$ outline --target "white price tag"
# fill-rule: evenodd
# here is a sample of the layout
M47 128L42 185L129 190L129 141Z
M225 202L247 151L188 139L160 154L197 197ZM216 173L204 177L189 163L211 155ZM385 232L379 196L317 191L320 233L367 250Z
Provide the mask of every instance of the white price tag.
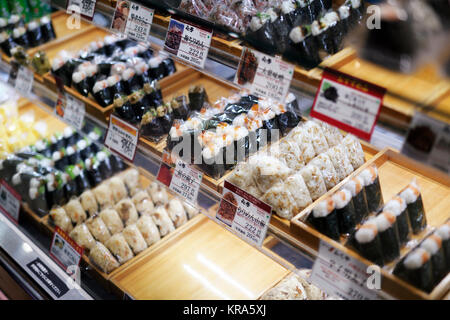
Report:
M270 56L254 50L244 47L239 66L235 77L234 82L242 86L258 96L263 96L271 98L277 101L284 102L286 96L288 92L294 71L294 66L281 60L280 58Z
M226 224L239 236L248 242L261 247L265 238L270 220L271 216L271 207L248 193L225 180L221 201L216 215L216 219Z
M118 1L116 7L114 16L111 27L112 29L125 34L131 39L137 41L146 42L149 36L154 14L154 10L130 1Z
M310 115L353 134L363 139L370 140L378 118L385 92L385 89L364 81L339 72L334 70L326 69L323 74L321 83L316 94L316 96Z
M67 3L67 13L70 15L74 13L78 13L87 18L91 20L92 20L93 16L94 16L96 4L96 0L68 0Z
M348 300L373 300L379 298L375 289L369 289L368 284L369 275L366 271L368 267L363 263L338 250L326 242L321 241L320 244L318 257L314 264L310 280L314 284L330 295L342 298ZM374 277L382 275L380 274L375 274ZM379 283L381 284L381 277Z
M72 239L61 229L59 227L55 227L55 230L50 250L50 254L56 261L59 265L60 264L66 271L69 266L78 266L80 262L83 252L83 248L80 246Z
M3 180L1 180L0 185L0 209L4 214L10 218L15 222L18 223L19 217L21 198L21 196L11 187Z
M132 162L134 159L137 147L138 142L139 130L135 127L124 121L114 115L111 115L108 129L105 141L105 145L112 150L116 152L128 160Z
M200 68L203 68L208 54L212 37L212 31L208 30L183 22L171 18L165 41L164 50L173 54L179 58L191 64Z
M25 67L19 65L17 71L17 73L14 71L16 69L13 67L11 68L10 79L9 81L20 94L24 96L28 96L31 92L33 86L34 76L33 72L29 69ZM15 78L14 78L13 74L16 73Z
M77 129L80 130L82 129L85 115L85 104L71 95L66 93L64 96L59 98L57 104L55 108L55 113L59 116L63 118L65 122Z
M171 156L170 152L165 151L163 154L161 165L156 179L165 185L188 202L195 206L197 205L198 192L200 188L203 175L204 174L199 171L180 159Z

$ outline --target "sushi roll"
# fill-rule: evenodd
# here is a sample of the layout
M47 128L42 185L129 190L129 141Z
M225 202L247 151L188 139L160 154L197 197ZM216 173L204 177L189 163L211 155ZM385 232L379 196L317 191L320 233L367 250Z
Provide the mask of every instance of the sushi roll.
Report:
M202 85L198 86L193 86L189 88L188 97L189 95L189 105L191 110L194 111L199 111L203 108L204 103L208 101L208 98L205 89Z
M321 60L318 53L317 41L312 34L312 30L310 26L306 25L302 26L298 26L292 29L289 33L289 44L285 53L285 55L287 58L296 62L307 68L312 68L318 65Z
M96 82L94 86L92 91L93 95L96 100L102 107L106 107L112 104L113 100L113 96L109 86L107 80L101 80Z
M365 163L365 157L364 152L360 143L356 137L350 134L346 134L348 135L342 140L342 145L347 149L347 153L352 166L355 171L357 169Z
M363 188L364 184L363 180L359 177L354 177L343 186L343 188L348 190L351 192L353 205L354 205L356 221L357 224L362 222L369 214L369 210L367 204L366 196Z
M396 266L393 272L396 275L420 289L427 292L431 292L433 285L433 273L432 269L431 256L424 248L418 247L411 252L398 264Z
M189 112L189 107L188 105L186 96L182 95L171 100L170 105L173 111L174 119L179 119L186 120L188 116Z
M353 172L353 168L349 159L348 154L345 147L341 144L331 148L326 152L332 161L336 171L338 175L339 181L343 180Z
M44 43L48 42L56 38L56 36L53 25L51 19L47 16L45 16L41 18L40 23L41 32L43 40L43 44Z
M122 86L121 77L118 75L112 75L106 79L107 84L110 92L110 94L113 100L118 97L125 94L125 90Z
M360 176L364 182L364 189L366 196L367 203L369 212L376 212L383 204L383 199L379 180L378 171L375 165L372 165L364 170L359 174L359 178Z
M327 190L329 190L335 186L339 181L338 180L337 174L332 162L328 155L325 153L323 153L311 160L310 164L317 167L321 172Z
M11 50L15 47L17 46L12 37L5 32L1 32L0 35L0 47L5 54L9 57L11 57Z
M302 176L308 188L311 197L313 201L317 200L320 197L327 192L326 186L321 173L319 169L312 165L308 165L299 171Z
M400 243L403 245L410 239L412 231L411 229L410 222L408 214L406 202L400 197L396 196L391 200L386 203L383 210L391 213L395 215L397 223Z
M309 222L320 232L325 235L338 242L340 238L339 223L338 216L336 210L335 203L331 197L327 197L318 203L312 211L312 212L308 217Z
M273 9L270 9L264 12L259 13L255 16L253 16L250 22L250 27L247 31L247 41L255 47L264 49L264 51L270 54L275 52L276 44L276 32L273 23L279 17Z
M334 194L332 197L333 200L336 205L336 210L338 218L339 224L339 230L341 234L351 233L354 229L356 225L356 215L354 206L352 200L352 196L350 191L346 189L342 189Z
M446 266L447 270L450 270L450 224L448 223L447 223L438 228L435 232L435 234L439 236L442 240L442 246L443 248L446 261Z
M427 223L426 216L424 210L420 189L418 185L414 179L403 191L400 192L399 196L404 199L407 205L408 213L412 229L414 234L418 234L426 227Z
M29 40L31 48L32 47L36 47L43 43L43 40L41 30L39 24L35 21L33 21L28 24L27 29L27 36Z
M86 97L89 95L90 89L88 78L86 73L82 71L77 71L79 72L75 72L72 76L72 83L76 90L82 95Z
M26 30L24 27L18 27L13 30L12 34L14 42L19 46L24 47L22 48L26 49L30 47L30 43L27 35Z
M357 251L365 258L375 263L380 266L383 266L383 255L382 246L378 230L377 224L373 218L362 225L356 232L353 239L353 243Z
M342 31L344 35L348 33L350 30L352 26L352 24L350 20L350 16L351 4L350 7L348 3L343 3L338 9L339 18L341 22L342 30Z
M425 249L430 255L433 277L433 286L437 285L444 276L448 273L448 269L446 265L446 260L445 255L442 244L443 239L436 234L431 234L420 244L420 248Z
M400 256L400 242L398 233L398 229L395 215L386 211L384 211L375 217L375 222L379 231L380 239L383 251L383 260L386 265L388 263Z

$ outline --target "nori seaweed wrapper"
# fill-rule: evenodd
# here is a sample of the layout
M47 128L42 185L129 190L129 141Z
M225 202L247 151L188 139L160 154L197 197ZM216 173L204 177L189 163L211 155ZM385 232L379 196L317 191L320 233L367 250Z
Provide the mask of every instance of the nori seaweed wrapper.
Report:
M372 223L364 225L360 228L368 228L373 229L376 233L374 237L371 241L365 242L359 242L356 237L357 231L351 236L350 242L359 253L365 258L375 263L380 266L384 266L382 246L378 231L376 226Z
M278 53L282 53L287 49L289 41L289 32L291 28L289 22L285 19L283 15L279 16L277 20L276 20L272 23L275 34L275 38L276 50Z
M419 233L426 227L427 223L426 216L424 211L422 199L421 194L420 194L416 201L412 203L407 204L407 207L411 225L414 234L418 234Z
M289 44L284 54L287 59L294 61L299 64L309 69L317 66L321 61L319 54L319 50L318 43L316 38L312 36L311 31L309 26L299 27L302 31L305 36L303 40L299 42L295 43L290 37ZM293 30L289 33L293 32Z
M144 84L143 88L144 92L143 103L146 106L151 107L155 107L155 108L163 103L162 94L161 95L161 90L157 81L153 81L152 83L148 83Z
M339 241L340 237L338 216L336 211L334 202L330 196L329 198L325 199L318 203L311 213L309 215L307 219L309 223L315 227L318 231L334 240ZM325 216L323 213L324 209L327 212Z
M410 224L407 208L401 212L401 214L397 216L397 222L399 237L401 243L404 244L410 239L412 231Z
M176 72L176 67L174 62L171 58L167 58L162 61L162 62L164 69L164 75L167 76L172 74Z
M421 267L414 269L408 269L404 264L405 261L410 254L414 254L418 250L422 250L429 255L424 249L418 248L411 252L395 266L393 274L420 289L427 292L431 292L433 285L433 276L431 259L426 260Z
M5 33L3 33L4 37L4 39L0 44L0 46L3 52L9 57L11 57L11 50L18 45L14 42L13 38Z
M9 182L14 174L16 173L16 168L18 164L22 163L25 159L22 158L12 154L13 155L9 155L6 159L0 160L1 165L0 166L0 177L6 181L7 182Z
M189 101L190 109L193 111L200 111L202 108L204 104L208 99L205 89L203 86L194 86L189 89L188 97L189 95Z
M50 207L46 195L46 191L45 180L41 180L41 184L37 189L37 191L35 195L35 198L31 199L28 191L28 196L29 200L27 201L30 206L31 209L40 216L43 216L47 214Z
M132 107L128 99L128 97L124 96L122 96L122 97L114 99L114 114L118 116L120 118L128 122L132 123L136 120L136 116Z
M385 212L377 216L376 221L379 221L379 219L383 219L382 216L388 220L393 218L394 220L391 224L386 230L382 231L380 229L380 225L378 225L380 240L382 245L383 255L383 259L386 264L394 260L400 256L400 242L398 232L398 228L396 222L395 216L389 213Z
M433 278L433 286L437 285L446 275L449 271L447 268L446 263L444 252L442 247L440 247L438 251L436 253L432 254L431 255L431 259Z
M129 95L130 105L133 111L135 117L131 123L134 124L139 124L142 119L143 114L148 110L148 107L144 105L142 100L143 96L143 92L142 94L141 91L136 91L138 92L134 92L130 97Z
M141 135L142 136L152 141L158 141L161 136L165 133L165 129L159 118L157 118L157 114L156 110L152 108L145 113L142 118L140 129Z
M369 212L375 212L379 210L379 209L383 204L383 200L380 185L379 178L377 175L377 178L370 184L365 186L364 189L366 196Z
M99 164L95 157L93 157L89 159L89 166L90 167L86 166L86 173L89 183L92 187L94 187L101 183L103 180L102 176L99 169Z
M271 22L269 17L262 26L254 31L250 29L247 30L246 40L253 46L260 49L268 54L272 54L276 52L276 31L274 26Z
M216 146L214 149L217 153L214 153L212 157L206 157L202 151L202 162L201 167L206 174L213 178L218 178L222 176L225 172L225 164L223 163L224 157L224 152L225 148L221 148Z
M110 87L108 86L106 81L103 80L98 82L97 81L96 85L99 84L99 86L103 86L99 91L95 92L93 92L93 95L97 103L104 107L104 108L112 104L113 100L113 95Z
M159 80L165 77L165 66L162 60L158 65L151 66L151 61L153 60L150 60L150 66L149 64L148 74L151 79L155 80ZM157 58L153 58L151 59L155 59Z
M339 225L339 230L341 234L351 233L354 229L356 225L355 213L355 209L354 208L353 203L350 198L350 200L344 207L340 208L336 208L336 212L338 217ZM338 196L337 194L334 196Z
M107 179L112 176L113 172L111 163L109 158L106 152L102 151L101 151L96 154L96 158L99 164L98 165L99 170L101 174L103 180Z
M175 119L179 119L186 120L188 116L189 112L189 107L188 105L186 96L182 95L175 98L173 98L170 104L173 111L173 115Z
M82 77L80 81L77 82L72 80L72 85L78 92L80 94L83 96L87 97L89 94L91 88L92 88L89 83L88 77L84 73L79 75Z
M36 47L45 42L42 36L41 30L38 25L35 29L29 29L27 30L27 34L30 44L31 47Z
M41 25L40 27L43 40L43 44L44 43L48 42L56 38L56 36L52 22L50 18L48 20L50 21L47 21L47 17L43 17L41 20Z

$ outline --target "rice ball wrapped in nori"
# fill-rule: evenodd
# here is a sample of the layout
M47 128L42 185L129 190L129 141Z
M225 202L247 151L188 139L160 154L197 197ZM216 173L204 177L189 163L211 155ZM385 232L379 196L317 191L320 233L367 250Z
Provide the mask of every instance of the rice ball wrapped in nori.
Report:
M28 37L30 44L31 47L36 47L43 43L43 40L41 30L39 24L35 21L33 21L29 23L27 27Z
M90 89L90 88L87 76L85 72L83 71L77 71L79 72L75 72L72 76L72 83L76 90L82 95L86 97L89 95Z
M203 108L204 103L208 101L208 98L205 89L202 85L198 86L197 85L189 88L188 96L189 98L189 105L191 110L195 111L199 111Z
M9 57L11 57L11 51L13 48L17 46L17 45L14 41L12 36L9 35L5 32L1 32L0 35L0 46L3 52Z
M414 234L418 234L426 227L427 223L426 216L424 210L420 189L418 185L414 179L402 192L400 192L399 196L404 199L407 205L411 226Z
M361 144L356 137L350 134L346 134L348 135L342 140L342 144L346 147L348 156L352 166L355 170L357 169L365 163L365 156Z
M332 161L336 171L338 175L339 181L343 180L349 175L353 172L353 168L348 157L348 153L345 147L341 144L331 148L326 152Z
M382 211L390 212L396 216L396 218L398 229L400 243L403 245L408 241L411 236L412 231L408 214L406 202L400 197L396 196L391 200L386 203Z
M366 195L367 203L370 212L376 212L383 204L383 199L379 180L378 171L375 165L373 165L362 171L359 175L364 182L364 190Z
M333 47L331 52L328 53L332 54L336 53L341 49L343 36L344 36L343 29L341 22L337 13L333 11L330 11L323 16L320 20L320 22L326 24L327 27L324 33L327 33L332 39L333 43Z
M221 177L225 173L226 167L224 163L224 150L223 144L221 139L215 139L215 141L206 146L202 150L202 164L201 166L206 173L211 177L216 178Z
M293 94L289 94L286 99L286 105L280 104L273 104L270 108L276 113L277 127L280 129L283 136L287 133L288 129L296 127L300 121L300 117L297 114L291 104L297 104L296 98Z
M27 195L29 200L29 204L32 210L38 214L38 215L42 216L48 213L48 210L52 207L53 203L49 203L46 196L46 184L44 179L34 178L30 180L30 187L29 191Z
M24 27L18 27L13 30L12 35L14 42L18 45L26 49L30 47L30 43L27 35L26 30Z
M122 86L121 77L118 75L110 75L106 80L112 99L113 100L125 94L125 90Z
M171 100L170 104L173 111L174 117L175 119L179 119L186 120L188 116L189 112L189 107L187 103L187 100L186 96L182 95L175 98L175 97Z
M289 45L285 52L285 56L289 59L293 60L307 68L312 68L318 65L321 60L319 56L319 50L316 38L312 34L311 27L307 25L294 27L289 34Z
M168 76L176 72L176 67L174 62L172 59L168 57L163 60L162 63L164 67L164 76Z
M151 79L155 80L159 80L165 77L165 67L163 63L163 59L161 56L157 56L152 58L149 61L149 65L148 74Z
M435 232L442 240L442 246L444 251L446 262L446 267L448 271L450 268L450 222L447 222L447 224L445 224L438 228Z
M429 253L425 249L418 247L411 252L400 262L396 266L393 272L396 275L420 289L425 291L430 292L433 286L433 276L432 265Z
M130 105L132 109L135 116L135 117L132 121L133 124L138 124L141 122L143 114L148 110L148 107L144 105L142 100L143 98L143 92L139 90L139 91L134 92L133 94L129 96Z
M388 263L400 256L400 242L398 233L398 229L395 215L389 212L384 211L376 216L375 220L379 233L382 246L383 254L383 260L386 265Z
M352 199L352 196L350 191L346 189L342 189L334 194L332 197L334 202L335 202L336 208L339 224L339 230L341 234L350 233L353 231L356 225L356 215Z
M327 190L320 170L316 167L308 163L308 165L299 171L302 176L308 188L311 197L313 201L317 200L321 196L326 193Z
M348 33L351 27L352 27L350 19L350 15L351 5L347 4L349 3L344 3L338 8L338 12L341 23L343 34L344 34Z
M43 40L43 44L44 43L48 42L56 38L56 36L53 25L51 19L47 16L45 16L41 18L40 23L41 32Z
M247 41L256 47L264 49L264 51L270 54L276 52L276 32L273 25L278 16L273 9L270 9L265 12L259 13L255 16L253 16L250 22L250 27L247 31Z
M444 251L442 245L442 239L439 235L435 234L431 234L420 244L420 248L425 249L430 255L433 277L433 286L437 285L444 276L448 273L448 269L446 265L446 260Z
M297 9L297 5L295 1L287 0L286 0L281 3L280 9L281 11L281 16L285 22L287 26L291 28L300 25L302 21L302 16L301 18L300 13Z
M352 26L360 23L364 15L365 8L364 1L358 0L348 0L344 3L348 6L351 6L350 13L350 23Z
M360 223L369 214L369 210L367 204L366 196L364 190L364 184L363 180L359 177L354 177L343 186L343 187L351 192L353 204L354 204L356 219L356 223Z
M156 81L151 82L153 83L148 83L144 84L143 88L144 90L144 98L143 102L146 106L155 107L155 108L163 103L163 101L160 87L158 82Z
M104 151L100 151L96 153L96 158L99 163L99 169L103 179L107 179L113 175L111 163L107 153Z
M140 88L140 85L136 76L136 72L131 68L127 68L129 69L124 70L122 76L122 85L126 94L130 94L134 91Z
M106 107L112 104L113 100L113 96L107 81L105 80L100 80L102 81L97 81L94 86L92 91L93 95L96 100L102 107Z
M359 253L365 258L375 263L380 266L383 266L383 255L382 246L378 230L377 225L374 219L371 219L359 227L354 236L353 240L353 244Z
M134 67L136 74L137 82L141 88L145 83L149 83L151 82L151 78L148 75L148 65L144 62L140 62Z
M317 204L309 215L308 220L318 231L336 241L339 241L340 237L339 227L339 223L334 201L331 197L327 197L321 201Z
M295 26L302 24L309 24L317 18L318 12L316 11L316 7L312 4L313 0L299 0L298 3L298 7L296 11L297 11L299 16L300 16L300 23L296 24Z
M327 190L329 190L335 186L339 182L337 174L332 162L328 155L326 153L322 153L310 161L309 165L310 164L317 167L321 172Z
M114 114L115 114L122 119L130 123L134 122L136 118L133 108L132 108L127 96L121 96L114 99Z

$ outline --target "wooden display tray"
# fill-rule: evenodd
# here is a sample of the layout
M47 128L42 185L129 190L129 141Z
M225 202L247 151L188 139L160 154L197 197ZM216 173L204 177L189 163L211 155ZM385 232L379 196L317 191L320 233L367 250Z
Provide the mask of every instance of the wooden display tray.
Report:
M66 23L69 16L63 11L57 11L51 14L51 18L54 29L55 30L56 38L51 41L36 47L28 49L27 52L30 58L31 59L38 51L43 50L45 51L45 47L46 47L52 44L56 44L60 42L63 42L73 37L76 37L86 31L96 28L83 20L80 21L80 29L69 29ZM41 76L36 73L34 75L35 80L41 83L45 82L44 81L43 76ZM2 53L2 59L8 63L11 63L12 58L7 56L6 54ZM49 58L50 62L52 60Z
M333 240L322 234L309 225L305 220L318 201L332 194L350 179L372 164L377 165L384 202L388 201L405 187L415 177L421 187L422 197L429 227L414 239L421 239L431 231L431 227L437 227L441 225L449 218L448 209L450 205L450 178L434 169L421 164L402 155L394 150L388 148L377 154L360 168L292 219L290 225L290 234L317 253L319 248L320 241L324 241L351 256L361 261L368 266L374 264L344 245L344 241L338 242ZM390 273L395 262L382 268L382 290L395 298L404 299L440 299L450 288L450 274L429 294L414 287ZM408 245L409 249L402 249L402 257L412 248Z
M267 289L272 287L287 274L287 270L203 215L197 217L198 222L187 227L183 233L179 233L154 251L144 255L137 259L125 269L112 275L111 281L122 291L126 292L136 299L258 299Z

